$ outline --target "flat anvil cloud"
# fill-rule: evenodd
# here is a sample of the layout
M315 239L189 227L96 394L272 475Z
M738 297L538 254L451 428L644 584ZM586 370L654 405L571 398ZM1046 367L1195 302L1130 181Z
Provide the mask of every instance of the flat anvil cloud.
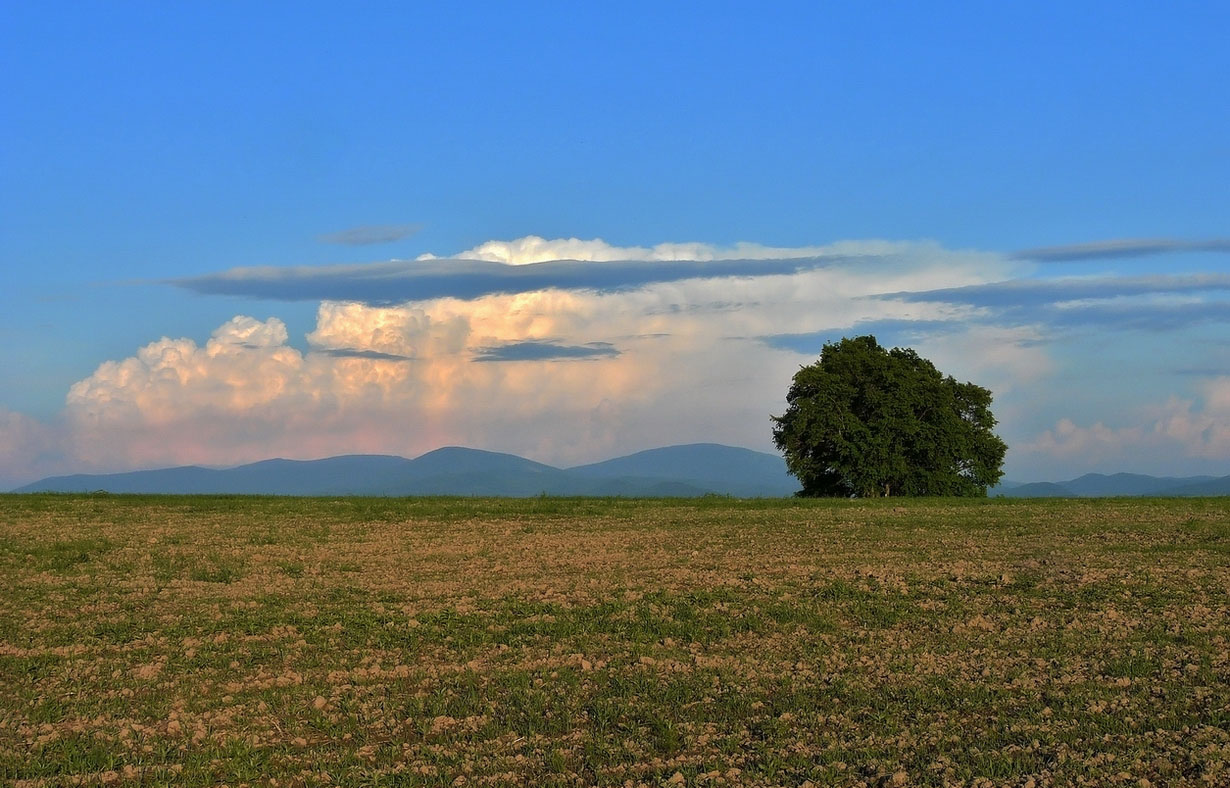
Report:
M912 301L938 301L988 307L1012 307L1131 296L1185 293L1212 293L1221 291L1230 292L1230 274L1193 274L1189 275L1164 275L1129 277L1069 277L1054 279L1013 280L924 291L894 293L889 295Z
M1042 262L1057 262L1140 257L1180 252L1217 252L1221 253L1230 252L1230 239L1220 238L1201 240L1185 240L1166 238L1149 239L1120 239L1029 249L1016 252L1014 258Z
M618 292L685 280L782 276L858 262L916 266L920 260L979 257L1005 270L1003 261L984 254L946 251L932 243L864 241L791 248L739 243L727 248L700 243L668 243L650 247L619 247L597 239L547 239L531 236L511 241L490 241L447 259L426 254L413 261L392 261L341 265L238 268L198 277L170 280L166 283L200 293L292 301L344 300L380 305L445 298L473 299L488 295L528 293L547 289Z
M1043 324L1055 329L1064 326L1082 326L1155 332L1170 331L1211 323L1230 323L1230 274L1190 274L1125 277L1068 277L1053 279L1014 280L924 291L892 293L885 296L908 302L932 302L983 310L980 320L1000 323Z
M559 260L518 265L481 260L437 259L336 266L256 267L234 269L216 274L170 281L169 283L201 294L242 296L272 300L348 300L383 305L448 297L471 299L494 294L516 294L548 289L612 292L689 279L789 275L843 262L842 257L819 257L760 260L657 261L629 260L597 264L591 261Z

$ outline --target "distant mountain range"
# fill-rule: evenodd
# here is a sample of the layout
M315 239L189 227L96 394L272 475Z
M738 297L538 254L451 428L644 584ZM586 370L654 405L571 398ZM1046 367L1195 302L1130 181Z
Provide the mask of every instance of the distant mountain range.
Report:
M1023 483L1004 482L989 491L990 496L1001 495L1008 497L1105 497L1128 496L1207 496L1230 495L1230 476L1157 477L1139 474L1119 473L1109 475L1090 473L1068 481Z
M653 449L597 463L563 469L507 454L458 447L441 448L414 459L382 455L353 455L306 461L273 459L220 470L193 466L124 473L51 477L19 488L13 492L90 492L180 494L354 495L387 496L446 495L526 497L540 495L652 497L693 497L709 494L755 497L787 497L800 488L796 480L787 474L784 460L777 455L715 444L690 444ZM988 491L991 496L1020 497L1191 496L1230 495L1230 476L1159 477L1122 473L1110 475L1088 474L1068 481L1024 483L1006 481Z
M712 493L748 497L778 497L792 495L799 487L780 456L716 444L691 444L650 450L594 464L562 469L507 454L457 447L442 448L413 459L381 455L354 455L307 461L273 459L226 469L214 469L192 466L123 473L51 477L19 488L13 492L91 492L177 494L361 495L382 496L449 495L522 497L540 495L654 497L694 497Z

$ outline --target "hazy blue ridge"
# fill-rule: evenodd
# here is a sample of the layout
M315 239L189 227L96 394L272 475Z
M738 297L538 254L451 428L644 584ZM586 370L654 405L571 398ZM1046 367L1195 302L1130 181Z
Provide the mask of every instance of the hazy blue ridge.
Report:
M689 497L714 494L742 497L782 497L791 495L800 487L779 456L747 449L707 443L662 447L587 465L562 469L510 454L458 447L443 447L413 459L384 455L348 455L316 460L272 459L224 469L190 466L110 474L81 474L48 478L19 488L13 492L91 492L175 494L359 495L382 496L446 495L525 497L542 494L568 496ZM1073 497L1230 495L1230 476L1156 477L1129 473L1090 474L1066 481L1025 483L1007 480L988 491L994 497Z
M996 489L992 494L1008 497L1020 497L1024 498L1041 497L1079 497L1063 485L1050 482L1035 482L1031 483L1019 484L1007 489Z
M774 497L791 495L800 488L798 482L787 473L785 462L780 456L751 450L708 443L672 446L647 450L601 462L568 469L570 473L590 478L641 478L680 482L710 491L745 497Z
M147 492L163 488L181 490L185 493L208 493L217 492L217 471L194 466L110 474L78 474L47 478L15 489L13 492L90 492L102 489L112 492Z
M1060 484L1078 496L1093 497L1133 496L1166 494L1167 490L1186 485L1210 481L1215 477L1189 477L1185 478L1157 477L1138 474L1120 473L1109 475L1091 473Z
M547 474L560 472L558 468L510 454L451 446L431 451L413 460L409 460L416 478L424 478L446 474L469 473L538 473Z
M1007 497L1132 497L1207 496L1230 495L1230 476L1222 477L1199 476L1189 477L1156 477L1138 474L1119 473L1110 475L1100 474L1087 474L1072 480L1057 482L1014 483L1004 484L992 489L989 494Z
M457 447L443 447L414 459L380 455L349 455L309 461L273 459L225 469L186 467L122 473L52 477L18 488L15 492L91 492L101 490L116 493L322 495L375 495L379 496L454 495L527 497L541 494L558 495L648 497L693 497L712 493L746 497L777 497L793 494L798 484L786 474L784 461L773 455L713 443L651 450L597 464L565 470L509 454Z
M1211 496L1230 495L1230 474L1228 476L1177 486L1166 491L1165 495L1178 496Z

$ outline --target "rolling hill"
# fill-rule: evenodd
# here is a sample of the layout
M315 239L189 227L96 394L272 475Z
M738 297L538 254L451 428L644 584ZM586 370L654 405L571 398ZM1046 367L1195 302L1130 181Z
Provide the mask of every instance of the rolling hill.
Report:
M1155 477L1147 475L1122 473L1107 475L1090 473L1071 480L1057 482L1005 483L991 490L989 494L1010 497L1179 497L1230 495L1230 476L1222 477L1201 476L1187 477Z
M190 466L123 473L51 477L19 488L13 492L92 492L174 494L361 495L382 496L445 495L525 497L539 495L651 497L694 497L712 493L740 497L785 497L799 489L780 456L729 446L704 443L663 447L581 466L558 468L510 454L447 446L413 459L384 455L348 455L315 460L272 459L224 469ZM1230 476L1159 477L1122 473L1108 475L1090 473L1068 481L1023 483L1006 481L989 491L990 496L1029 497L1195 496L1230 495Z
M19 488L14 492L93 492L171 494L367 495L388 496L423 495L532 496L537 494L642 497L692 497L712 493L749 497L778 497L792 494L797 487L779 456L709 443L656 449L577 468L561 469L513 455L459 447L443 447L414 459L381 455L349 455L316 460L272 459L225 469L214 469L192 466L111 474L83 474L48 478Z
M716 444L691 444L648 450L598 463L570 468L569 473L583 478L608 481L657 479L663 482L682 482L690 486L742 497L772 497L792 495L799 487L798 482L786 473L784 461L779 456Z
M1007 487L990 490L990 495L1002 495L1006 497L1021 497L1025 498L1042 497L1077 497L1073 492L1062 485L1050 482L1032 482L1034 483L1017 484Z
M1211 481L1215 478L1207 476L1182 478L1168 477L1156 477L1138 474L1120 473L1109 475L1090 473L1069 481L1058 483L1074 494L1083 497L1103 497L1157 495L1174 494L1166 492L1176 488Z

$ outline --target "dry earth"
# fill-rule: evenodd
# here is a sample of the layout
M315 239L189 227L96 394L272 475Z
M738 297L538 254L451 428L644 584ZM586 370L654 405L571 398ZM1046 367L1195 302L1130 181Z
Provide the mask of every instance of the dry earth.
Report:
M293 499L0 495L0 781L25 787L61 785L677 785L1224 786L1230 783L1230 499L914 502Z

